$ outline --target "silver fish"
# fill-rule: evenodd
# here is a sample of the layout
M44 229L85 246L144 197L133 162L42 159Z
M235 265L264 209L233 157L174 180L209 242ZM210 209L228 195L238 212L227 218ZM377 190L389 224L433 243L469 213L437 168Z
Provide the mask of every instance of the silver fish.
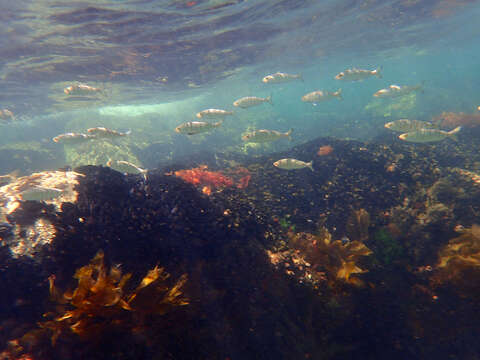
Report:
M341 95L342 90L340 89L335 92L324 91L320 90L311 92L302 96L301 101L306 102L313 103L314 105L317 103L329 100L335 98L335 97L341 100L343 99Z
M91 140L95 138L93 135L89 135L81 133L74 133L70 133L60 134L52 139L54 142L64 144L78 144Z
M454 139L452 140L457 140L456 135L461 129L461 126L460 126L450 131L446 131L435 129L422 129L415 131L406 133L399 135L399 139L409 142L416 143L424 143L437 142L443 140L448 137Z
M98 93L102 93L103 91L102 89L94 87L84 84L75 84L64 88L64 93L67 95L74 96L78 96L93 95Z
M303 79L302 75L298 74L289 74L280 72L276 72L276 73L263 77L262 82L265 83L273 84L282 83L293 81L298 79L302 81L303 81Z
M406 133L415 131L423 129L432 129L436 127L435 125L429 122L410 119L399 119L385 124L384 127L392 131L397 132Z
M251 107L256 106L263 103L268 103L273 104L271 96L269 96L265 98L251 96L249 97L244 97L235 101L233 104L234 106L242 108L247 108Z
M222 125L223 121L215 122L217 123L201 122L194 121L192 122L188 122L180 125L175 128L175 131L178 133L188 135L192 135L207 132Z
M284 138L290 138L293 131L293 128L284 133L278 131L272 130L260 129L262 130L257 130L252 132L246 133L243 137L242 135L242 140L246 142L259 143L269 142Z
M46 201L54 199L62 195L63 191L55 188L51 188L39 186L34 186L20 193L22 200L27 201L29 200L34 201Z
M87 129L88 134L93 136L97 139L102 138L113 138L124 137L130 134L131 132L130 130L124 133L116 131L117 130L108 129L104 127L94 127L96 128L91 128Z
M106 165L111 168L115 170L123 173L134 174L144 174L149 170L143 169L127 161L119 160L115 160L109 159Z
M228 111L220 109L208 109L201 111L196 114L196 117L200 119L223 119L228 115L232 115L235 113L232 111Z
M361 81L365 79L373 76L377 76L378 78L382 78L381 71L381 67L374 70L357 69L357 68L348 69L336 75L335 78L336 80L351 81Z
M308 162L304 162L296 159L290 158L286 158L277 161L273 163L274 166L285 170L292 170L301 169L307 167L314 171L313 166L313 161Z
M373 96L379 98L392 98L406 95L416 91L422 91L423 89L423 84L424 83L413 86L407 86L391 85L387 88L381 89L374 93Z

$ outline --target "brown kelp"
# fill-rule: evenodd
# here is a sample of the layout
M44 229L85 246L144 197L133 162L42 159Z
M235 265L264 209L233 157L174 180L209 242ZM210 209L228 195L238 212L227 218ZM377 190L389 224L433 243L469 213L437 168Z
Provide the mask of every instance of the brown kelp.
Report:
M39 323L40 327L52 330L52 344L60 336L66 332L70 331L86 339L94 339L110 326L133 328L147 315L162 315L176 307L186 305L190 302L183 295L181 289L187 280L186 274L182 275L173 286L168 286L166 282L170 275L157 266L148 272L139 285L130 293L125 292L125 285L132 275L127 273L123 275L119 267L113 266L108 272L104 262L104 256L103 251L99 251L89 264L78 269L73 277L78 280L77 288L72 292L67 291L62 294L55 286L53 277L49 277L50 287L50 294L53 300L62 305L56 313L46 315L53 319Z
M277 266L284 266L288 275L293 275L298 278L303 282L311 283L317 287L321 281L327 281L331 286L340 281L341 282L360 286L364 283L356 276L367 271L361 268L358 264L360 258L371 254L371 250L358 240L344 242L341 240L333 240L331 235L326 228L321 228L317 234L303 233L289 233L288 250L276 253L270 251L268 254L273 264Z
M433 284L437 286L448 283L458 290L461 296L465 296L479 293L480 289L478 282L480 275L480 225L473 224L470 228L457 227L457 231L461 233L461 235L452 239L439 251L438 256L439 260L435 268L435 273L432 278Z

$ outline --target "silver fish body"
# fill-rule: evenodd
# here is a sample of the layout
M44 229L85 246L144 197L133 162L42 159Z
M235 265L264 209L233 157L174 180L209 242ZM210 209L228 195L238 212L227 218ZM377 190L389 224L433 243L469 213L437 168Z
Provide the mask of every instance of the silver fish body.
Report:
M402 96L407 95L413 92L418 91L422 91L423 89L423 84L424 83L413 86L407 86L391 85L387 88L381 89L375 93L374 94L373 96L379 98L393 98Z
M91 128L87 129L88 134L93 136L98 139L101 138L111 138L124 137L130 134L130 130L124 133L114 130L105 128L106 127L94 127L96 128Z
M406 133L415 131L423 129L432 129L436 127L435 125L429 122L410 119L399 119L385 124L384 127L392 131L397 132Z
M60 134L52 139L54 142L62 144L72 144L70 145L78 144L91 140L95 137L94 136L81 133L74 133L70 133Z
M232 111L228 111L220 109L207 109L202 111L201 111L196 114L196 117L200 119L223 119L227 116L229 115L233 115L235 113Z
M262 80L263 83L273 84L290 82L292 81L299 80L303 81L303 79L302 75L298 74L291 74L279 72L276 72L276 73L265 76Z
M214 123L195 121L191 122L187 122L176 127L175 130L178 133L188 135L193 135L201 133L207 132L222 125L223 121L221 121Z
M377 76L378 78L382 78L381 72L381 68L378 68L374 70L369 70L353 68L352 69L348 69L336 75L335 78L336 80L349 81L361 81L373 76Z
M340 88L338 91L332 92L319 90L308 93L302 96L301 100L304 102L314 103L314 104L325 101L330 100L334 98L343 99L341 95L342 90Z
M271 96L269 96L265 98L251 96L249 97L244 97L234 101L233 105L236 107L245 108L247 108L259 105L263 103L268 103L273 104Z
M103 92L103 90L99 88L94 87L84 84L75 84L64 88L64 92L66 95L75 96L79 96L92 95Z
M313 166L313 161L307 162L291 158L286 158L277 161L273 163L274 166L281 169L288 170L293 170L302 169L307 167L314 171Z
M399 139L409 142L416 143L425 143L436 142L441 141L447 138L451 138L456 140L456 135L461 129L461 127L458 127L450 131L446 131L435 129L422 129L415 131L406 133L399 135Z
M134 174L144 174L148 171L145 169L143 169L127 161L121 160L115 160L109 159L106 165L111 168L115 170L123 173Z
M291 129L284 133L274 130L270 130L262 129L251 132L247 133L243 136L242 135L242 140L246 142L256 143L260 143L271 142L279 139L286 138L290 139L293 129Z

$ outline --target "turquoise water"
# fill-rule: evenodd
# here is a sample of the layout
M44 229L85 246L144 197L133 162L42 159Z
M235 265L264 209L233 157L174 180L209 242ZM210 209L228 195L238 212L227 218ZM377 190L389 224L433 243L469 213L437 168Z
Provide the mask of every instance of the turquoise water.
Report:
M288 148L292 143L285 141L261 147L247 148L240 138L245 131L264 128L284 131L294 128L293 145L321 135L366 140L383 133L383 123L401 118L428 120L444 111L478 113L478 30L475 23L480 11L476 2L449 1L329 2L250 2L236 1L104 2L97 4L40 1L34 5L21 1L4 7L1 68L1 106L15 113L16 122L3 124L0 142L4 148L12 148L15 143L35 143L34 147L56 152L61 159L64 148L51 142L52 137L65 132L80 132L91 126L104 126L120 130L132 129L132 137L125 144L131 153L158 143L175 148L176 143L191 143L208 151L219 152L226 150L248 153L259 153ZM242 96L273 96L273 107L267 104L245 110L236 108L235 116L226 120L222 127L209 134L180 139L173 131L179 124L197 119L193 114L206 108L233 110L232 102ZM392 99L374 99L371 94L392 84L413 86L422 83L425 89L411 97ZM337 73L353 67L368 69L382 68L383 78L370 78L360 82L344 82L333 79ZM303 94L316 90L334 91L341 87L344 101L333 100L314 106L299 101ZM93 99L69 98L62 90L73 83L85 83L103 90ZM260 82L264 76L278 71L302 75L305 81L271 85ZM158 164L142 164L152 168Z

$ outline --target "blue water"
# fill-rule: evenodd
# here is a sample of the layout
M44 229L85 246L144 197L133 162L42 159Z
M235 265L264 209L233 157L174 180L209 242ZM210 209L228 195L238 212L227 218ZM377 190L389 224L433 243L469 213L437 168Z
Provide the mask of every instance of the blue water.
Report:
M368 140L383 132L383 123L405 117L427 121L444 111L475 113L479 104L478 42L480 30L476 23L480 13L478 2L462 0L422 1L242 1L238 0L180 1L14 1L3 0L1 6L0 107L14 111L17 121L1 125L0 145L7 149L18 143L36 143L40 149L62 153L64 146L52 144L51 138L61 133L73 131L80 132L91 126L104 126L120 130L132 129L132 137L122 146L145 149L156 142L174 148L180 144L193 144L208 151L262 152L283 149L319 136L330 136ZM233 109L232 102L242 96L273 96L273 106L264 105L246 110L241 109L219 129L209 134L184 139L172 130L181 123L195 120L194 113L207 108ZM261 128L283 131L294 128L293 142L281 141L266 147L246 149L240 138L245 131ZM414 103L392 106L397 100L378 101L371 96L374 92L391 84L415 85L424 82L424 91L415 95ZM72 101L62 92L65 87L80 82L101 88L105 93L94 101ZM334 75L351 67L371 69L383 67L383 78L347 83L335 80ZM316 90L334 91L341 87L344 101L334 100L314 106L300 102L301 95ZM261 78L276 71L301 74L305 81L276 85L262 84ZM60 165L58 159L51 167Z

